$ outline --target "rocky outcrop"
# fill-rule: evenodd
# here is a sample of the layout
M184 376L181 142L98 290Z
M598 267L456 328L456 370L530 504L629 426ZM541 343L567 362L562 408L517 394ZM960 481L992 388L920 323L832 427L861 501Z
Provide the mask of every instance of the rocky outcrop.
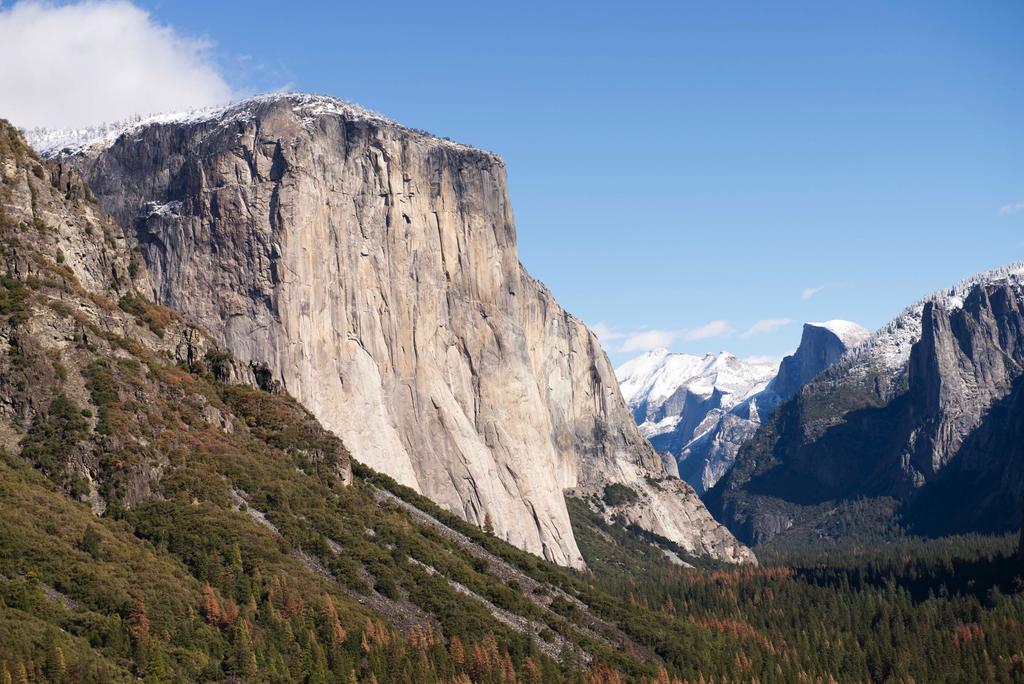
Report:
M152 275L155 298L200 323L242 362L256 364L339 435L357 458L519 546L562 564L582 565L570 524L562 491L593 492L610 482L629 482L641 490L666 475L660 457L639 434L620 395L615 376L593 333L566 312L519 264L502 160L494 155L414 131L335 99L307 96L276 96L254 99L223 110L143 122L97 146L84 145L64 153L89 180L103 207L129 227ZM753 556L710 518L696 498L670 488L651 493L649 506L672 510L675 522L662 524L664 534L688 549L726 559L749 560ZM629 514L640 524L658 518L659 512L645 508Z
M860 498L880 497L900 503L900 520L910 529L933 534L966 531L1003 531L1016 528L1024 489L1019 441L1022 420L1020 390L1024 368L1024 267L1011 267L979 276L915 305L803 390L775 414L741 452L735 467L708 497L710 507L744 540L763 542L788 529L819 529L825 514Z
M67 272L66 276L88 291L110 293L117 296L131 292L138 288L149 289L149 282L142 264L131 251L120 228L103 217L94 203L87 201L91 193L76 171L67 164L45 163L36 157L26 145L23 151L16 148L23 143L18 133L10 133L11 138L0 141L0 182L4 191L0 201L0 218L11 232L21 229L27 233L35 231L33 247L45 248ZM30 277L34 266L30 260L20 258L17 244L14 240L5 255L6 271L13 277ZM12 128L0 120L0 135L7 137Z

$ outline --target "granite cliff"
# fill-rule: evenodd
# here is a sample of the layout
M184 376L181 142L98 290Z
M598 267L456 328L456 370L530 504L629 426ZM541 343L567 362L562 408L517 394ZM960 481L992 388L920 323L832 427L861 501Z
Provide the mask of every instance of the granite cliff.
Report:
M799 392L802 387L823 371L838 361L846 352L864 342L870 337L870 331L852 322L841 320L833 320L820 323L806 323L803 327L801 340L796 351L782 360L776 376L767 387L781 401L786 401Z
M754 556L713 519L690 488L667 473L660 458L639 433L621 397L614 373L595 336L520 266L503 162L495 155L415 131L333 98L291 95L256 98L225 109L147 120L68 147L66 139L36 138L49 154L74 165L88 179L102 207L128 229L152 277L152 297L202 326L242 363L254 366L259 383L282 386L341 438L355 457L513 543L562 564L582 566L562 493L597 495L610 483L622 483L638 493L635 500L613 512L694 552L729 561L752 561Z

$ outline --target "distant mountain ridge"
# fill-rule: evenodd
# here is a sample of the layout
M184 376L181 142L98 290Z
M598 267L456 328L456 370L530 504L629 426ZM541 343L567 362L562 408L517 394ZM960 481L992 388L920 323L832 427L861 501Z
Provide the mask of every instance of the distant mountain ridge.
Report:
M1024 263L983 272L915 303L807 385L792 400L783 405L740 452L735 466L707 497L710 506L743 540L762 544L779 535L843 536L826 518L851 508L857 499L885 499L897 506L896 520L912 531L931 534L971 531L1004 531L1019 526L1024 482L1021 385L1024 370Z
M841 357L845 352L868 338L870 332L856 324L842 319L805 325L800 345L794 353L780 361L769 358L739 358L727 352L697 356L658 349L623 364L616 372L624 396L642 432L659 452L671 454L677 463L680 475L700 493L707 491L728 471L740 446L752 437L761 421L805 383Z
M669 352L665 349L657 349L625 363L616 370L623 395L644 435L649 438L679 431L692 433L709 410L730 408L765 389L778 368L779 359L743 359L726 352L701 356Z

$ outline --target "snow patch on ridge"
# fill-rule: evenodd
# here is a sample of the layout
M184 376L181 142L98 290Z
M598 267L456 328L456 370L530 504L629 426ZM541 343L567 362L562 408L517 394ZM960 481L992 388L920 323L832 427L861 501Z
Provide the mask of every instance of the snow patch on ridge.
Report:
M249 98L228 105L198 108L178 112L162 113L149 116L139 116L123 121L70 129L56 129L36 128L23 131L26 141L44 158L79 155L108 148L124 135L134 135L143 129L155 125L216 123L221 126L255 120L259 106L287 100L306 125L311 125L324 116L339 116L352 122L368 122L376 125L400 128L420 135L438 144L462 150L471 150L484 153L497 159L496 155L415 129L404 126L382 115L352 103L328 96L299 93L272 93Z
M979 273L956 283L951 288L940 290L924 297L905 309L894 319L874 333L861 344L847 352L828 372L833 378L848 373L866 374L874 367L894 374L900 372L909 359L911 348L921 337L923 308L927 303L933 302L950 311L960 309L968 292L977 285L1004 282L1017 286L1024 286L1024 260Z
M181 200L175 200L166 203L148 202L144 205L142 211L143 215L147 217L156 216L168 216L177 214L182 205Z

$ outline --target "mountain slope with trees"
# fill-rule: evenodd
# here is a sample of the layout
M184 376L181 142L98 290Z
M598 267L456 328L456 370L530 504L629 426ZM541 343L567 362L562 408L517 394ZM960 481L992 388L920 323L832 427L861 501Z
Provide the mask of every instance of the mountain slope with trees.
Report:
M148 274L115 225L99 212L86 185L64 166L36 159L13 128L0 124L0 668L2 682L349 682L645 684L764 681L1018 681L1024 674L1024 582L1015 537L963 538L836 550L830 557L766 554L763 568L739 568L694 555L616 514L630 496L617 490L565 502L588 570L575 572L523 551L352 459L343 443L276 386L261 366L240 363L210 342L204 332L145 298Z

